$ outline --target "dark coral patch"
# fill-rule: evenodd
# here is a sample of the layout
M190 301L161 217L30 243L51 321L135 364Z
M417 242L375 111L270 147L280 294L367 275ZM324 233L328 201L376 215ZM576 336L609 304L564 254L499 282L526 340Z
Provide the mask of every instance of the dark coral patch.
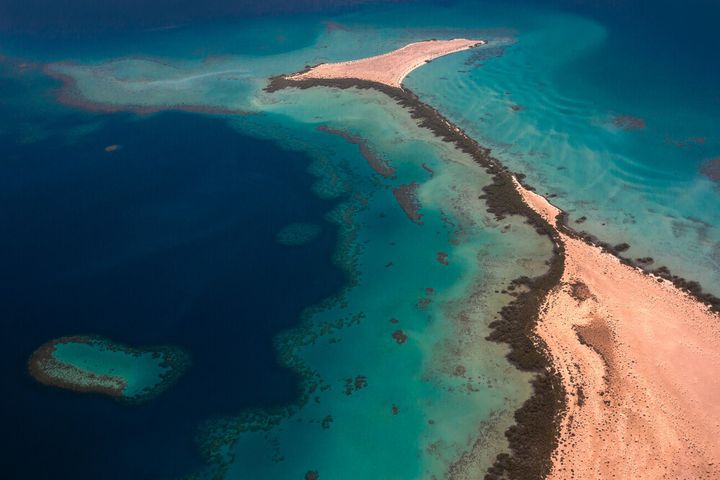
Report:
M713 181L720 183L720 157L717 157L710 159L703 163L700 169L701 174Z
M464 63L466 66L478 67L482 66L487 60L502 57L506 49L504 46L496 46L494 47L486 47L474 50Z
M499 220L509 215L523 215L539 234L549 236L555 245L555 251L547 274L534 280L523 279L529 290L521 294L501 312L499 319L489 326L494 329L489 340L508 343L511 351L508 357L518 368L538 373L533 382L534 394L514 416L518 424L506 431L512 455L503 454L498 456L494 465L488 472L488 478L543 478L549 472L551 455L557 444L559 414L563 406L564 390L560 378L551 368L551 363L544 350L536 348L533 330L541 306L548 291L559 283L563 269L564 252L555 230L524 202L515 187L512 174L490 155L490 150L480 145L436 110L424 103L411 90L353 79L316 79L295 81L282 77L274 77L265 90L270 92L289 87L308 88L319 86L342 88L373 88L386 94L408 109L421 126L429 129L444 141L450 142L469 155L492 177L492 183L483 188L483 195L488 211ZM418 302L418 308L426 308L432 298L427 296ZM463 465L452 465L449 470L462 469Z
M654 259L651 257L640 257L642 258L637 258L636 261L639 264L643 266L646 266L651 264L654 263Z
M704 145L707 141L706 137L699 136L682 139L676 139L666 135L664 142L667 144L677 148L682 149L688 148L693 146L697 146Z
M345 379L344 393L348 396L355 392L359 391L367 386L367 377L363 375L357 375L354 379L351 377Z
M624 130L637 130L644 129L646 126L645 120L639 117L628 115L618 115L612 118L612 124L617 128Z
M614 250L619 253L627 251L630 247L631 246L627 243L621 243L613 246L613 250Z
M396 171L386 160L375 153L364 139L357 135L341 130L329 127L330 126L322 125L316 129L320 131L340 136L350 143L358 146L361 154L374 171L380 175L386 178L392 177Z
M334 420L332 416L330 415L326 415L321 422L321 427L324 429L329 429L331 424L333 421Z
M136 404L150 400L167 389L180 378L190 364L189 356L180 348L163 346L142 348L131 347L96 335L77 335L57 338L47 342L34 351L28 360L27 368L31 376L40 383L81 393L97 393L107 395L125 403ZM142 366L133 362L143 356L149 356L156 364L162 370L157 377L148 381L141 390L128 390L132 378ZM105 359L91 367L89 362L83 361L85 357L64 359L56 356L57 348L81 344ZM118 361L116 357L107 353L120 353L127 358L123 361ZM119 362L112 368L114 362Z
M448 254L444 252L437 252L436 257L437 261L443 265L447 265L449 264L448 259Z
M401 330L396 330L396 331L392 333L393 340L394 338L397 344L404 344L407 340L407 335Z
M415 223L420 225L423 224L421 219L423 215L418 212L421 206L416 194L418 186L417 182L412 182L412 183L400 185L392 190L397 201L408 218Z

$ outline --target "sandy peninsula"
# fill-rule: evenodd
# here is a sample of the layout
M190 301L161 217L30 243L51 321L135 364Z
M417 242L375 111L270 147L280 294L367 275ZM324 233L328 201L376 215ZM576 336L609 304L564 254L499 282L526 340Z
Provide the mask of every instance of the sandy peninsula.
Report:
M290 80L323 79L333 79L350 78L376 82L395 87L400 87L403 80L411 71L436 58L453 53L469 49L487 43L481 40L460 39L446 40L431 40L412 43L393 51L380 55L353 61L320 64L304 72L286 77Z
M551 479L617 478L622 479L720 479L720 346L720 317L667 281L646 274L621 262L614 256L568 234L558 227L556 218L560 211L545 199L516 183L516 187L526 202L557 230L565 249L565 264L561 283L549 293L535 330L546 345L566 388L566 408L560 426L560 443L552 458Z
M321 65L296 75L273 77L265 91L270 92L289 87L308 88L315 86L373 88L390 96L408 109L419 123L472 157L474 161L492 175L492 184L483 188L487 209L500 219L508 215L524 215L540 234L547 234L556 244L556 256L550 261L550 271L543 278L523 280L529 290L501 312L502 319L489 339L510 344L509 360L519 368L537 373L534 396L516 413L517 428L506 431L512 455L500 455L485 478L620 479L720 479L720 352L720 316L669 280L643 272L590 243L558 221L560 211L541 196L523 187L486 149L400 83L407 73L431 58L480 45L480 41L459 39L415 43L387 54L356 61ZM700 290L690 289L699 298L710 298Z

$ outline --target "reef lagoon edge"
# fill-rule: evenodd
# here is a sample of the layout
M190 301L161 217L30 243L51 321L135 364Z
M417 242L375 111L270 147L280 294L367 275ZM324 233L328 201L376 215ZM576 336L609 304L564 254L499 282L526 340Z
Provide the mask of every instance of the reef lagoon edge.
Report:
M514 288L522 286L525 290L499 312L499 319L490 324L492 331L487 340L505 343L511 348L506 358L518 369L537 374L532 382L533 394L514 415L516 422L506 432L511 454L501 453L485 475L486 480L508 477L521 479L548 477L554 469L553 461L561 441L560 437L568 406L566 382L556 366L548 345L536 330L546 308L548 297L561 286L566 264L564 234L617 259L624 265L637 270L652 282L666 280L679 292L683 292L695 301L708 307L710 312L720 313L720 299L704 291L699 283L674 275L664 266L650 271L648 258L633 260L620 255L628 248L627 244L610 245L587 233L574 230L567 221L567 213L559 209L553 223L527 201L524 191L534 192L535 188L522 183L524 174L511 171L491 155L491 150L481 145L434 108L424 102L413 92L405 87L357 78L308 78L303 75L314 68L308 65L302 72L271 77L264 90L269 93L288 88L306 89L315 87L373 89L386 95L408 110L419 126L426 128L443 141L451 143L468 155L491 176L492 183L483 188L484 194L479 199L486 201L487 211L500 220L509 215L520 215L541 235L547 236L553 244L553 254L547 261L548 269L546 273L535 278L519 277L512 282Z

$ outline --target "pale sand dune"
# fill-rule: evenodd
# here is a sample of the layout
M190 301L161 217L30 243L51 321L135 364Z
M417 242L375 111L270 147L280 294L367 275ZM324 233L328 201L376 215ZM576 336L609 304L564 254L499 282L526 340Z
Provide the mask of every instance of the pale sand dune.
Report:
M720 479L720 317L666 281L660 281L622 263L615 257L559 231L566 252L564 273L561 284L552 291L546 301L536 331L545 343L567 390L567 410L561 423L560 444L553 458L552 479ZM517 184L517 188L527 203L553 225L559 211L545 199Z
M457 39L450 40L433 40L411 43L401 48L385 54L353 61L321 64L305 72L285 77L292 80L315 79L328 79L351 78L377 82L396 87L400 87L403 80L411 71L434 59L439 57L485 44L482 40Z

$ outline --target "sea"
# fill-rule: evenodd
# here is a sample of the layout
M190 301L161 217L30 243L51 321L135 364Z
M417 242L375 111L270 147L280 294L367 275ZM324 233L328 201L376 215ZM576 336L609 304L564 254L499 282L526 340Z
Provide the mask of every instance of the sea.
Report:
M505 358L508 347L486 340L499 310L513 300L512 279L543 274L553 246L519 218L495 219L480 197L490 178L467 156L422 127L395 101L374 90L314 88L266 93L267 78L323 62L363 58L424 39L466 37L488 40L483 47L437 59L409 74L404 85L463 129L567 213L572 226L611 244L628 243L627 258L648 258L720 297L720 186L703 168L720 156L720 66L716 33L720 5L711 1L494 1L390 2L332 1L210 2L204 10L192 2L77 2L67 10L45 0L6 0L0 7L0 260L4 274L0 280L0 370L5 381L1 403L3 479L398 479L481 478L498 454L509 451L505 432L514 422L514 413L531 395L532 373L518 370ZM129 405L98 394L84 394L40 385L27 372L27 359L42 343L67 335L99 335L132 347L172 346L187 352L192 365L169 389L144 404Z

